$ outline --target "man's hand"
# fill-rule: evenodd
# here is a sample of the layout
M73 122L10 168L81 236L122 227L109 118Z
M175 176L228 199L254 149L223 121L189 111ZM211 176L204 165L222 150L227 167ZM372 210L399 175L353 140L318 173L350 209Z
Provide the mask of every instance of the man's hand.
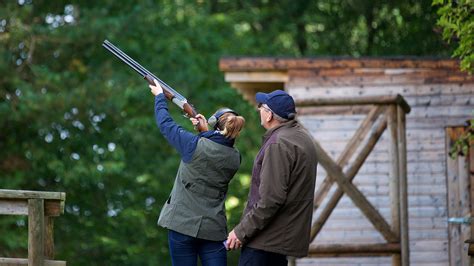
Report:
M242 247L242 243L237 237L233 229L229 234L227 240L227 250L234 250Z
M201 125L206 129L202 131L208 131L207 121L205 117L201 114L197 114L195 118L191 117L190 120L196 130L199 123Z
M156 96L160 94L161 93L163 93L163 90L161 86L157 80L155 79L154 81L155 85L149 85L149 87L151 90L152 94Z

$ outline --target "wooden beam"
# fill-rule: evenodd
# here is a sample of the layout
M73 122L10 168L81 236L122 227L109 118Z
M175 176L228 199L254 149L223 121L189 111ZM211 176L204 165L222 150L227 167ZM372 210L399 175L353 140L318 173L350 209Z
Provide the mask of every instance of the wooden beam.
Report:
M54 222L53 217L45 217L44 238L44 257L47 259L54 259Z
M397 94L392 96L371 96L361 97L341 98L312 98L296 100L296 105L301 107L308 106L327 106L350 105L365 105L378 104L382 105L395 104L400 105L406 113L410 112L411 108L401 95Z
M28 259L16 258L0 258L0 266L27 266L28 264ZM66 261L48 260L44 260L44 265L47 266L66 266Z
M400 243L380 243L378 244L339 244L317 245L311 245L309 249L309 257L343 257L366 256L387 256L400 253Z
M391 162L391 166L389 175L390 177L389 182L391 205L391 216L392 224L391 228L397 237L400 237L400 213L399 215L400 207L400 198L399 171L400 167L399 163L398 134L397 105L390 105L387 115L389 134L390 135L389 146ZM401 259L400 254L395 254L397 255L392 256L392 266L397 266L401 265Z
M28 199L28 211L29 209L28 218L28 265L40 266L44 266L44 199Z
M383 106L376 106L372 107L371 111L363 121L350 140L344 150L339 157L336 163L342 167L349 161L349 160L355 151L366 137L369 131L377 120L380 114L384 110ZM323 180L315 194L314 203L314 209L317 209L321 204L328 193L334 181L331 177L327 175Z
M284 83L288 81L288 75L286 71L273 71L269 72L229 72L225 73L225 77L224 77L226 82L260 82L264 83L271 82L275 82Z
M339 57L323 58L304 58L298 59L292 58L258 57L226 57L219 60L219 69L224 72L231 71L262 71L277 70L300 69L329 68L415 68L425 68L429 69L446 68L451 69L456 72L461 72L459 69L459 61L451 59L424 58L420 57L410 58L392 58L388 57L370 58L343 58Z
M243 95L244 99L245 99L250 102L255 104L255 94L258 92L270 92L274 90L280 89L284 90L284 83L280 82L231 82L230 85Z
M401 264L404 266L410 265L409 254L409 231L408 196L407 165L407 157L406 124L406 118L404 110L399 106L397 106L398 141L399 163L399 183L400 187L399 191L400 195L400 206L399 204L400 212L399 210L400 218L400 233L401 255Z
M474 215L474 145L470 145L469 152L469 170L470 178L469 176L470 186L470 214L472 218ZM471 222L470 227L470 239L465 241L468 243L468 254L470 257L470 264L474 266L474 223Z
M359 153L354 161L348 169L346 174L349 182L352 182L355 176L362 165L371 152L385 130L387 126L387 122L385 118L380 122L377 128L373 131L369 137L367 142L363 149ZM313 240L322 228L325 223L343 195L344 191L341 187L337 187L335 191L331 196L324 208L313 224L311 230L310 239ZM371 217L367 217L374 225L377 229L376 221L371 220ZM388 232L387 235L391 235Z
M0 214L7 215L28 215L28 205L27 200L23 200L23 199L19 200L11 199L0 199Z
M48 199L63 200L64 202L66 194L63 192L48 192L38 191L16 190L12 190L0 189L0 199L36 199L34 198L43 199Z
M46 200L44 201L45 205L45 216L56 216L54 217L60 216L63 212L64 214L64 207L65 201L50 200Z
M381 233L388 242L398 242L398 237L391 231L390 227L383 217L355 186L354 186L343 172L341 167L334 162L317 141L313 139L319 163L324 167L328 174L332 176L341 189L350 197L353 202L372 223L377 230Z
M351 115L368 114L372 108L371 106L335 106L313 107L297 107L297 112L298 116L307 115Z
M28 199L14 199L8 198L6 199L0 199L0 214L9 215L28 215ZM44 201L45 207L44 205L45 216L58 216L64 212L64 201L48 199Z

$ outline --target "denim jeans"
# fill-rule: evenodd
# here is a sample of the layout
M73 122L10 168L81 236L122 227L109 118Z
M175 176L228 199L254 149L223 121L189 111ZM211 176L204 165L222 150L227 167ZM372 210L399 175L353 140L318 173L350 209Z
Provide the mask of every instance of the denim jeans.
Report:
M243 247L241 251L239 262L239 266L287 266L288 262L287 261L286 255L265 251L248 247Z
M227 266L227 256L226 249L222 241L213 241L201 239L189 236L170 230L168 232L169 248L173 266L197 266L197 258L200 258L202 266Z

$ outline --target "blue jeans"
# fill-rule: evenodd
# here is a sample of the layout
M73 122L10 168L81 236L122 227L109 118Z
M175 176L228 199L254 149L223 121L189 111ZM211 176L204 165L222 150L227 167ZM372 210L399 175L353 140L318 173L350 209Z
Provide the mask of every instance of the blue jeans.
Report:
M189 236L170 230L168 232L168 238L172 263L173 266L197 266L197 258L200 258L202 266L227 266L227 256L226 249L222 241L213 241L201 239Z
M239 266L287 266L287 260L286 255L270 252L249 247L242 247L241 254L239 260Z

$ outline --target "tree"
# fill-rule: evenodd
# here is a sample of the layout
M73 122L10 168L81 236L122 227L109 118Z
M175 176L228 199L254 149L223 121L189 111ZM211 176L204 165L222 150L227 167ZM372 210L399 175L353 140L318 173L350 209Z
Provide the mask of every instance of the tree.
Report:
M474 1L470 0L433 0L433 5L439 6L438 12L439 16L437 23L442 29L443 39L449 42L457 42L457 46L452 55L461 59L461 69L466 71L472 74L474 67L474 18L473 14L474 6Z
M450 53L431 29L436 16L428 1L392 1L381 3L366 0L336 1L201 1L140 0L132 1L67 1L63 0L47 1L20 0L3 2L0 8L0 157L0 188L63 191L67 193L65 214L55 222L57 258L67 260L69 265L145 265L168 264L167 231L156 226L157 216L171 189L180 157L159 133L153 118L153 99L144 81L101 47L102 40L108 39L189 99L200 112L208 116L219 107L228 106L242 113L248 121L237 144L244 162L231 184L226 202L229 228L238 222L245 204L254 156L258 151L262 132L255 109L225 83L218 67L218 59L226 55L313 56L414 55L442 55ZM0 256L25 256L27 247L26 235L17 233L27 225L25 217L2 218L0 222ZM192 131L189 122L170 104L173 117ZM229 252L230 264L236 261L238 253Z

